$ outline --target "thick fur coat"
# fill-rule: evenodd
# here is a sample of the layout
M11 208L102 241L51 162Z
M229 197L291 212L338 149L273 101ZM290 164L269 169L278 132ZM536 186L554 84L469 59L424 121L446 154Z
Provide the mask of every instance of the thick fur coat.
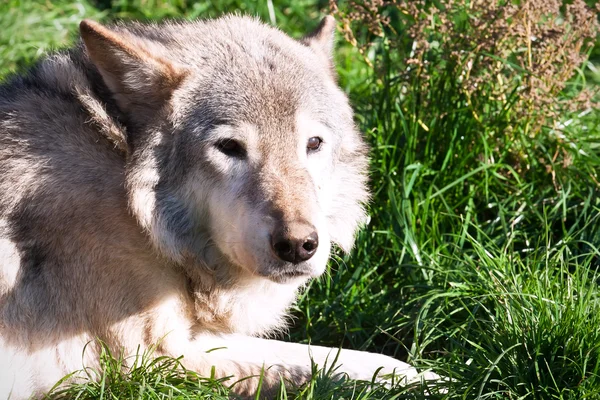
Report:
M98 338L116 353L132 354L159 342L156 355L184 356L185 366L208 375L213 365L220 376L232 376L231 385L244 376L265 374L266 391L277 389L281 377L300 384L310 375L311 356L321 365L338 350L263 339L284 326L286 311L305 282L323 273L333 243L349 251L357 228L365 216L367 149L355 127L346 95L336 85L331 58L335 21L327 16L317 30L299 42L249 17L228 16L216 20L148 25L132 23L106 27L90 21L81 22L81 42L70 50L48 56L26 74L9 78L0 88L0 398L20 399L42 394L67 373L98 364ZM417 372L405 364L381 355L341 350L339 371L368 380L379 367L412 377ZM256 389L257 377L233 385L235 392L250 396Z

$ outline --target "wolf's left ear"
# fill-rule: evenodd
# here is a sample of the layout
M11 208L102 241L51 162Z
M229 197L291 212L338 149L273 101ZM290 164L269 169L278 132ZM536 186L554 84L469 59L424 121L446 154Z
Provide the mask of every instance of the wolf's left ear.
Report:
M336 21L334 17L329 15L322 19L318 27L314 31L307 35L302 40L302 42L312 48L317 54L326 64L332 71L334 73L333 53L336 25Z
M152 116L168 103L174 91L182 82L187 73L167 60L157 55L148 48L149 44L126 33L117 32L98 23L88 20L83 20L80 24L80 33L91 61L97 68L120 109L127 114L135 121L142 122Z

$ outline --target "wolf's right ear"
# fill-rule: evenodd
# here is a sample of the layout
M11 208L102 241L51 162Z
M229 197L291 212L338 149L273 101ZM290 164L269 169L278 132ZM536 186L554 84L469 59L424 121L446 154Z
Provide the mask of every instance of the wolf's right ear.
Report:
M333 60L334 38L335 40L336 21L334 17L330 15L326 15L321 21L318 27L312 32L304 37L301 41L306 45L312 48L315 53L320 57L327 67L331 69L333 75L335 76L335 70Z
M134 120L139 119L143 121L150 115L158 111L167 104L174 91L181 83L186 75L185 71L175 66L169 61L150 53L142 41L126 34L118 33L91 20L83 20L80 24L80 33L90 59L99 71L106 85L111 92L120 109L127 114Z

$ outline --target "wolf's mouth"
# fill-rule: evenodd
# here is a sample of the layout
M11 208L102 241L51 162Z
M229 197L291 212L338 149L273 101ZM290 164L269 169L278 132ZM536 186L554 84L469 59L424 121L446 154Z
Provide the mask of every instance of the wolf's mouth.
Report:
M272 271L266 272L262 275L267 278L275 282L280 283L285 283L297 278L310 278L313 274L309 268L295 268L295 269Z

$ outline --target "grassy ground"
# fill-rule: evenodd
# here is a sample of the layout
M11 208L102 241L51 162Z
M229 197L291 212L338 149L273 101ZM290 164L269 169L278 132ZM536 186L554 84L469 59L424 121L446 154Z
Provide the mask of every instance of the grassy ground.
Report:
M502 81L501 94L495 81L478 81L489 90L464 91L468 77L442 53L445 43L430 33L430 46L440 52L423 54L415 65L405 61L415 52L403 39L410 28L402 10L389 10L390 26L375 35L351 22L358 45L372 43L361 55L356 48L344 42L338 52L340 82L350 95L357 112L357 121L372 145L372 189L371 220L359 239L351 257L333 259L329 276L314 282L295 307L296 322L290 333L290 340L383 352L449 377L443 394L429 392L425 387L385 388L352 381L332 382L322 370L308 386L280 395L281 399L333 399L420 398L429 393L434 398L495 398L560 399L600 398L600 146L600 113L593 106L581 104L576 111L562 105L550 116L544 114L556 105L571 104L582 88L596 88L600 75L593 63L579 63L563 88L550 94L544 104L522 97L519 87ZM256 14L296 36L315 26L325 5L310 1L244 3L232 0L212 4L183 1L124 0L35 2L10 0L0 5L0 75L28 64L48 49L68 43L80 19L204 17L235 10ZM182 372L175 359L142 360L135 369L122 372L118 360L107 354L100 380L72 388L62 395L84 398L227 398L227 388L219 381ZM535 73L518 66L520 50L504 59L501 73L523 86ZM486 55L466 42L454 43L467 54ZM599 50L591 49L592 59Z

